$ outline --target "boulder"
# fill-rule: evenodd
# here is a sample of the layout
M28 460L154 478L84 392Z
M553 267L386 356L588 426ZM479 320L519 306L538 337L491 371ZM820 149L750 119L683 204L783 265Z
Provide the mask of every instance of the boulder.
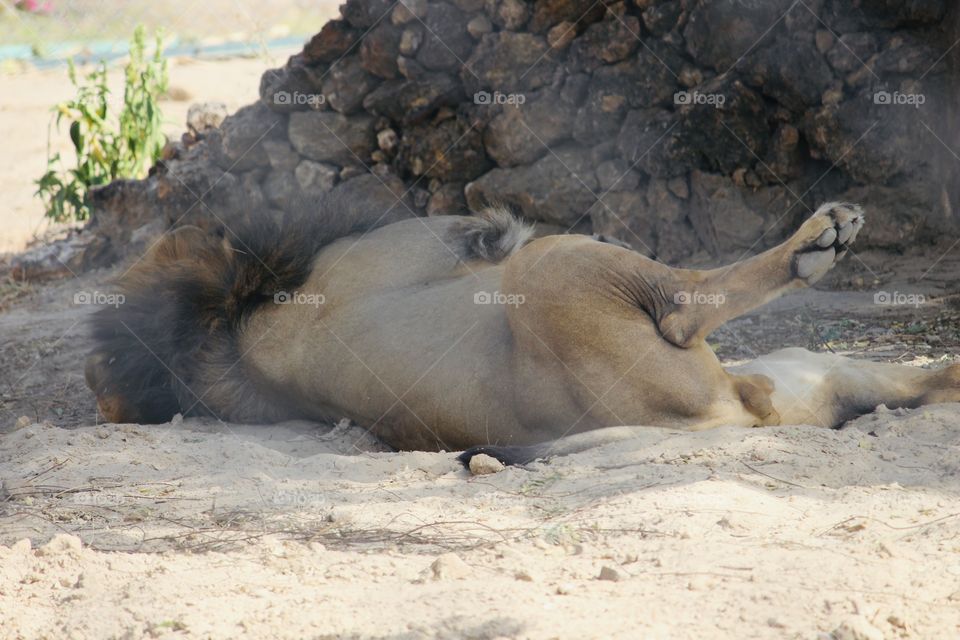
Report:
M291 114L288 130L289 141L300 155L313 160L340 165L356 165L369 161L370 152L376 147L373 117L365 114L357 114L348 118L340 113L326 112L300 112Z

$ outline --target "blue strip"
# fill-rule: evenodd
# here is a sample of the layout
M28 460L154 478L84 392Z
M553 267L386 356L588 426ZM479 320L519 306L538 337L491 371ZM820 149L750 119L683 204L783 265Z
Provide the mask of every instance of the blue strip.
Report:
M96 41L92 42L64 42L45 45L42 57L35 57L33 48L29 45L0 45L0 61L17 60L27 62L38 68L48 68L66 65L71 58L76 64L94 63L103 60L109 62L127 56L129 51L129 41ZM175 40L164 49L164 57L181 57L185 56L204 58L233 57L258 54L264 45L258 42L232 42L213 45L205 45ZM302 46L310 36L290 36L272 40L265 43L267 49L297 47Z

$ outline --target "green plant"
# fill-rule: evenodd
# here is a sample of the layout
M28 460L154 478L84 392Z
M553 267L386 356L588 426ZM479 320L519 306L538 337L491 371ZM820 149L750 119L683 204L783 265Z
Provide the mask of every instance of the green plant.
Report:
M46 216L58 222L88 219L90 212L89 189L118 179L143 177L160 156L166 140L161 132L162 116L157 102L168 86L167 63L162 54L162 35L157 33L154 54L147 58L145 31L141 25L135 30L130 47L130 59L125 69L123 103L118 114L111 113L106 63L101 61L98 66L81 80L74 65L70 63L68 73L70 81L76 89L76 96L70 101L57 105L51 125L55 124L59 133L63 121L69 122L69 133L76 157L75 166L66 170L59 153L50 155L49 134L47 170L37 182L37 195L44 203Z

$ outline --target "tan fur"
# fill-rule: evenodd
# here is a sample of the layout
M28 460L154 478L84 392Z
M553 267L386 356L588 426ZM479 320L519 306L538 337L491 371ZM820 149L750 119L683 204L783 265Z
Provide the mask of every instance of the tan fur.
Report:
M408 220L335 241L320 251L297 295L323 297L321 304L265 304L252 313L239 336L242 365L259 393L275 402L278 414L320 419L348 417L399 449L458 449L488 443L524 445L618 425L651 425L699 430L725 424L749 426L802 422L833 426L883 403L895 407L960 399L960 368L931 372L893 365L877 365L798 350L781 351L738 369L724 370L704 338L725 322L790 290L814 283L842 255L863 224L862 211L854 205L830 203L820 208L787 242L760 255L720 269L700 271L671 268L624 248L573 235L541 237L517 251L495 248L504 260L467 259L451 247L463 233L464 217L442 217ZM616 440L628 431L596 432ZM105 407L116 401L101 396ZM166 259L166 249L152 259Z

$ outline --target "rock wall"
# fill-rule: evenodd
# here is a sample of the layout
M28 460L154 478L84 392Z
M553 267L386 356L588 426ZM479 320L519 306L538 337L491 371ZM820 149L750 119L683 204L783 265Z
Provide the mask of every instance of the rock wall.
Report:
M860 243L895 248L958 229L960 130L957 122L960 10L947 0L635 0L620 2L581 0L348 0L341 8L342 19L328 23L284 67L263 73L259 101L218 122L199 109L188 132L145 181L115 183L99 192L92 228L101 239L90 250L103 261L133 250L162 229L189 223L221 228L238 214L279 216L331 189L350 189L363 206L381 206L392 216L460 213L492 201L505 203L546 230L603 233L665 260L709 261L770 246L825 199L848 199L866 204L871 220Z

